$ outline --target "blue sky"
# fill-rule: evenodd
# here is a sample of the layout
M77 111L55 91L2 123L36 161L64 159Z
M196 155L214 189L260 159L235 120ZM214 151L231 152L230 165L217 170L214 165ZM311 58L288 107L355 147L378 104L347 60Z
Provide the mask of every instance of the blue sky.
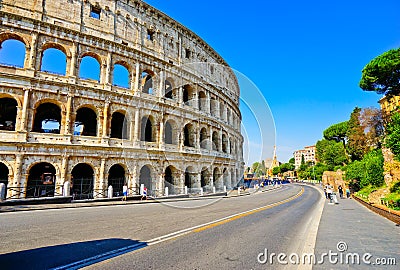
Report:
M146 2L183 24L201 37L223 57L231 67L247 76L260 90L268 103L273 115L276 128L276 139L278 160L285 162L293 156L293 151L315 143L322 138L322 131L333 124L347 120L354 107L378 107L379 94L362 91L358 86L362 69L369 61L387 50L400 47L400 0L344 0L326 1L316 0L290 1L251 0L245 1L222 1L146 0ZM250 164L259 159L259 155L254 155L245 160ZM255 126L252 120L246 130L250 130ZM256 139L249 138L257 146ZM247 112L243 112L245 121ZM274 127L268 126L268 130Z

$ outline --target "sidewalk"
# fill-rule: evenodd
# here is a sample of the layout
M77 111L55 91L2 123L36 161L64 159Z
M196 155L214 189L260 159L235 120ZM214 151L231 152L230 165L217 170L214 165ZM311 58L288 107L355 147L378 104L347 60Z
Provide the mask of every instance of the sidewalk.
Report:
M319 226L315 248L315 253L317 260L321 261L321 254L330 252L339 254L335 257L331 257L339 259L337 263L330 263L328 254L324 259L324 264L320 264L314 265L312 269L399 269L400 261L400 227L393 222L371 211L353 199L339 199L339 204L329 204L329 200L326 200ZM380 259L381 264L389 258L395 258L397 266L379 265L376 259ZM352 255L355 253L359 254L360 264L353 263ZM371 261L371 266L363 262L363 255L367 253L371 254L371 258L367 254L366 261Z

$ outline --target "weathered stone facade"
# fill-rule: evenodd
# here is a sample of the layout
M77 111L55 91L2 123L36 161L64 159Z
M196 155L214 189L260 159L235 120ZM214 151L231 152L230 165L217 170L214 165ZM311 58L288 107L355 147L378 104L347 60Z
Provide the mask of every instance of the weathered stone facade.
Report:
M25 50L23 65L19 67L4 63L0 65L0 180L7 185L7 198L17 198L67 195L70 191L78 198L92 198L109 196L106 189L112 184L115 192L121 192L123 183L127 183L131 194L137 194L139 185L144 183L152 195L163 195L166 186L170 187L170 193L183 193L186 185L192 193L202 189L208 190L233 187L243 175L243 139L240 132L241 116L239 109L239 87L235 75L224 60L198 36L166 15L141 1L130 0L64 0L44 1L22 0L2 0L0 4L0 44L10 40L21 42ZM54 49L65 55L65 73L59 74L43 69L45 52L50 49ZM95 59L99 66L98 79L86 79L80 76L80 66L85 58ZM116 64L126 70L129 83L123 87L114 84ZM44 126L49 123L56 124L52 129Z

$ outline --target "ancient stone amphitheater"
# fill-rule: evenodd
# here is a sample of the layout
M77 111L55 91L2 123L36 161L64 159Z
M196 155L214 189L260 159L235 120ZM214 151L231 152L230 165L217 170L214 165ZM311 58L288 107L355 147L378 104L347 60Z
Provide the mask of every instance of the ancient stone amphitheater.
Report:
M1 58L0 71L0 182L6 185L6 199L63 196L71 196L75 199L89 199L121 195L124 183L128 186L129 196L140 194L140 187L146 187L150 195L159 196L174 194L212 192L233 187L243 175L243 139L240 132L241 116L239 109L239 87L235 75L222 58L196 34L158 10L140 0L57 0L47 1L25 0L1 0L0 5L1 24L0 29Z

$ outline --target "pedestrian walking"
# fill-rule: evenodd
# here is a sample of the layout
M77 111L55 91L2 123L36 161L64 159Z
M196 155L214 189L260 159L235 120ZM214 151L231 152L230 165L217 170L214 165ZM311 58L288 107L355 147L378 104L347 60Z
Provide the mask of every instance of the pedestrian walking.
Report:
M327 192L328 198L330 201L331 204L332 202L332 198L333 200L332 195L332 193L333 191L331 186L328 182L327 187Z
M346 188L346 197L349 198L350 198L350 192L349 188Z
M338 189L340 197L341 200L343 197L343 189L341 185L339 185Z
M122 201L126 201L127 199L128 192L128 188L126 183L124 183L123 190L123 196Z

